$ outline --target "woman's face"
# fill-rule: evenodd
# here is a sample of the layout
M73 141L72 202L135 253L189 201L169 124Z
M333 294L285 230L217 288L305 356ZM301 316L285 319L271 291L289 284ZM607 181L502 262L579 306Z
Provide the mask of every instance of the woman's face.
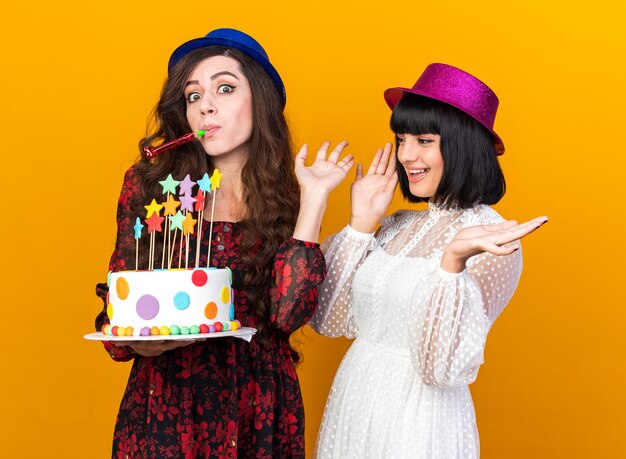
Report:
M243 160L247 159L250 138L252 134L253 124L252 94L248 80L241 71L239 62L231 57L223 56L212 56L200 62L191 73L185 87L184 93L187 105L186 116L189 124L194 132L201 130L205 131L204 137L199 139L208 155L215 158L228 156L234 158L240 156Z
M422 198L431 198L435 193L440 183L443 172L443 160L440 148L440 136L436 134L422 134L418 135L404 134L396 134L398 146L397 156L405 171L408 178L410 192L415 196Z

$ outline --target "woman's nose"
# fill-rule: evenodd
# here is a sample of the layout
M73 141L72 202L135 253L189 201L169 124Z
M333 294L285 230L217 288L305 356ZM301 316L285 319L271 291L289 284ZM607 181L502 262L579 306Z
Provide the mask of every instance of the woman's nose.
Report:
M215 103L213 99L210 94L204 94L201 101L200 107L202 114L215 114L217 111Z
M397 156L401 163L409 163L417 161L418 157L418 153L417 144L409 139L406 139L402 142L398 146Z

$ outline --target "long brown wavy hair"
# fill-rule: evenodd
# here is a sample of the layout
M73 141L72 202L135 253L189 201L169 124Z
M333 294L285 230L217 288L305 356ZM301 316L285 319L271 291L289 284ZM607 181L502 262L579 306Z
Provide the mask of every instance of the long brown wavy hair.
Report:
M279 245L292 235L299 209L299 186L295 176L291 137L279 95L269 76L257 62L236 49L213 46L196 50L183 57L171 70L152 115L152 122L145 137L139 143L141 158L135 167L141 184L142 195L135 198L131 206L137 216L153 198L159 201L163 199L161 182L170 172L177 181L189 174L193 180L214 172L211 160L199 142L191 142L164 153L149 161L143 153L143 147L169 141L191 131L186 117L185 84L194 68L204 59L219 55L235 58L249 82L252 94L253 126L248 159L241 172L245 210L246 214L240 224L243 236L240 248L244 275L244 292L258 319L259 337L268 320L269 292L271 284L272 261ZM149 238L140 238L142 256L141 266L147 266ZM160 240L155 247L157 255L163 247ZM300 355L293 349L292 356L297 363Z

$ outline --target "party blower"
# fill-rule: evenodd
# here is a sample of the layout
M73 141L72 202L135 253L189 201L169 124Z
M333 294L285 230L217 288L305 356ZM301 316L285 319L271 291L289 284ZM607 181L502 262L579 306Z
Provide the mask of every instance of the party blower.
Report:
M205 130L201 130L196 133L191 132L156 147L151 147L147 146L143 148L144 153L149 160L154 158L162 153L170 150L177 147L185 144L193 140L198 137L203 137L205 134Z

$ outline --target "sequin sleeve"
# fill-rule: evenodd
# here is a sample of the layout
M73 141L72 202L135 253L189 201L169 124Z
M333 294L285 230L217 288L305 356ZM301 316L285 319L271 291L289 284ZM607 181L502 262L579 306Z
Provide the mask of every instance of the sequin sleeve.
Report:
M274 263L273 274L273 282L270 292L270 323L275 327L287 333L292 333L310 320L317 306L318 287L325 277L325 264L324 257L317 243L301 241L291 238L279 247Z
M109 267L109 271L114 272L128 269L127 264L134 253L134 240L132 228L133 221L131 216L130 207L131 196L138 191L139 183L134 173L134 169L132 166L125 174L123 186L118 200L117 215L117 235L115 247L110 259ZM95 320L95 326L97 331L101 331L102 326L109 323L109 319L107 315L107 305L108 287L106 283L98 283L96 286L96 295L102 299L103 303L103 308L97 316ZM131 348L126 346L116 346L109 342L103 342L105 349L114 361L127 361L135 357L135 353Z
M467 269L460 273L449 273L440 268L435 269L416 287L412 300L418 303L418 311L409 327L416 332L411 335L410 350L414 366L420 375L425 384L437 387L456 387L471 384L476 378L479 366L483 363L483 352L488 331L495 320L513 295L521 275L522 265L521 250L507 256L500 257L489 254L483 254L472 259Z
M322 249L325 253L327 268L327 276L320 289L319 304L318 309L309 324L320 334L331 337L345 336L352 339L356 336L357 328L353 318L351 285L354 275L370 251L375 247L376 243L373 235L357 232L348 226L340 232L332 236L324 242Z

